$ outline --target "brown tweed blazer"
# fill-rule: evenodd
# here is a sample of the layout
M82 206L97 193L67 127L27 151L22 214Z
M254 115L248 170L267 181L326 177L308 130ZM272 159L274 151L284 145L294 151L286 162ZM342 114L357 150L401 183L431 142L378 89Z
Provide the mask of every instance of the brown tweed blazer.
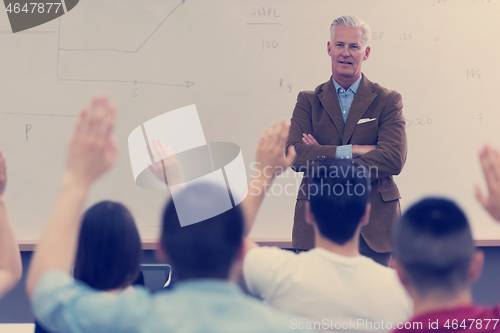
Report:
M372 206L369 224L362 229L362 234L369 246L377 252L390 252L392 248L390 242L393 227L400 215L400 194L392 176L400 173L405 163L407 154L407 143L401 95L369 81L364 74L354 98L345 125L341 113L341 109L332 79L320 85L313 91L303 91L299 93L292 117L287 147L294 145L297 152L295 166L302 165L308 161L323 157L335 157L337 146L350 144L365 145L377 145L378 148L359 157L367 166L376 166L378 175L373 167L371 172L372 190L370 201ZM308 249L314 247L314 237L311 227L305 223L305 201L308 196L299 190L295 212L292 240L295 248ZM320 145L307 145L302 142L303 133L312 134ZM376 119L358 124L359 119ZM301 186L303 186L308 179L303 179Z

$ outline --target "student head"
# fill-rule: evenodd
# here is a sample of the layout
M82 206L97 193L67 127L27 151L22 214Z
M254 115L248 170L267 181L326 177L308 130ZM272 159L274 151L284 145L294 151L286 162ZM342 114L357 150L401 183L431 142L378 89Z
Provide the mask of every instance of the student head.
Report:
M339 245L344 245L358 235L361 226L368 223L370 207L369 202L371 187L368 169L357 162L350 160L327 159L309 170L308 180L309 202L306 206L306 222L315 226L321 236Z
M132 215L126 207L118 202L104 201L94 205L85 212L81 226L74 270L74 278L86 283L93 288L101 290L109 290L128 287L133 284L139 274L141 257L141 240Z
M163 226L160 246L170 263L176 271L180 280L199 278L206 278L227 279L235 261L240 257L244 230L244 218L240 206L233 207L223 213L197 223L181 227L180 221L173 200L170 200L166 205L163 216ZM207 183L189 186L174 196L178 205L179 201L195 210L201 211L220 204L220 198L228 195L226 189Z
M452 298L460 292L469 289L472 282L479 277L481 271L483 258L482 252L476 251L474 245L468 221L463 211L452 201L442 198L426 198L410 207L401 218L399 225L396 230L394 241L394 255L397 262L396 267L401 280L412 297L426 298L428 296L442 298Z

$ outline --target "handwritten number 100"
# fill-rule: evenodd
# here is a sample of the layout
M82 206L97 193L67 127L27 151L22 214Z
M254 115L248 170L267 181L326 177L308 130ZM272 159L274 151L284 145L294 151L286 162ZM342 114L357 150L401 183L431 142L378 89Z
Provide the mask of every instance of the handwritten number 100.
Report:
M262 40L262 48L263 50L268 49L274 49L278 47L278 42L273 40L274 41L266 41Z

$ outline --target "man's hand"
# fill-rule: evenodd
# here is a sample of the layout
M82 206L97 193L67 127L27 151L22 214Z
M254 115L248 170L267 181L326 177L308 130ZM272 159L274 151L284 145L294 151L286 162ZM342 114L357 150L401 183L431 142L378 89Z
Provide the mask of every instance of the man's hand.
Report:
M256 157L257 168L262 172L259 174L272 179L283 172L292 164L294 159L295 159L296 153L294 146L290 147L288 151L288 156L285 157L285 145L288 135L289 127L283 119L279 124L273 123L271 127L265 130L261 136L257 150Z
M305 144L310 145L319 145L319 144L315 138L310 134L303 133L303 137L302 140Z
M352 145L352 151L353 157L358 157L363 155L371 151L376 149L378 147L375 145ZM303 137L302 140L305 144L310 145L319 145L319 144L315 138L310 134L303 133Z
M87 187L91 185L94 181L111 167L116 157L116 147L112 136L112 132L115 124L116 112L115 107L110 105L106 97L94 98L89 108L85 109L81 112L69 147L66 170L66 179L77 181Z
M486 145L480 152L480 161L486 181L488 190L488 197L486 198L480 188L476 185L476 198L487 212L496 220L500 222L500 155L497 149L493 149Z
M357 157L361 156L373 150L377 149L377 146L375 145L352 145L352 153L354 158Z

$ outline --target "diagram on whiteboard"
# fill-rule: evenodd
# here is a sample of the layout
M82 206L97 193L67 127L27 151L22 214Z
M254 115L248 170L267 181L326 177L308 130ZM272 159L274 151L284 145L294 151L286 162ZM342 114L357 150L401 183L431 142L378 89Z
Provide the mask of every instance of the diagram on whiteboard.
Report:
M174 15L180 11L185 0L140 2L134 1L111 1L105 2L93 0L86 2L82 7L81 13L65 20L59 20L58 35L58 47L57 76L58 82L107 82L166 86L190 88L195 83L186 79L184 82L152 81L136 72L132 69L138 68L135 64L141 61L141 53L150 41L161 42L158 37L157 32L166 26L166 22ZM109 17L113 17L113 22L109 21Z

